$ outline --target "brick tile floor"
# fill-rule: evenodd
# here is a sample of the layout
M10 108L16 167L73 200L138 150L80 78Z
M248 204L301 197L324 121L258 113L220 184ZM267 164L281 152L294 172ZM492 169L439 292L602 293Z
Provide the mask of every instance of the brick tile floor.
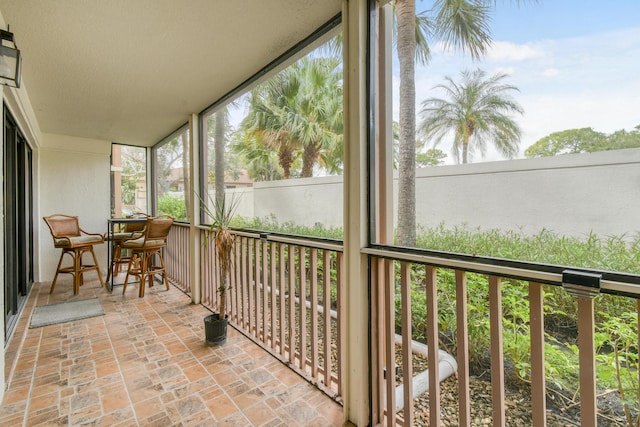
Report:
M119 286L111 294L96 281L89 281L81 287L79 295L73 296L70 283L60 280L53 295L49 295L49 283L35 284L15 332L5 352L7 387L0 411L1 426L247 426L343 426L343 408L237 331L229 327L227 344L210 348L204 344L203 318L210 313L203 306L190 304L190 298L174 287L167 292L163 286L150 287L143 298L138 298L135 286L129 287L125 296ZM100 300L106 315L32 329L28 327L34 306L94 297Z

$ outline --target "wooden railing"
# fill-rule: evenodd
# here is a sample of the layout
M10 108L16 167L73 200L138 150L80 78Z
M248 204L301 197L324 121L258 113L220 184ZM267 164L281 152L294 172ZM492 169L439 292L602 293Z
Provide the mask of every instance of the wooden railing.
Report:
M190 261L190 231L189 224L174 223L168 236L167 247L164 254L165 266L171 282L187 294L191 294L191 283L189 271Z
M475 425L471 417L471 408L478 405L471 394L469 332L470 324L468 318L471 308L468 302L470 295L466 282L470 273L484 278L484 289L473 291L484 293L488 309L491 405L490 426L506 426L508 414L505 395L505 363L503 313L503 295L508 295L519 287L519 294L528 294L528 335L519 338L529 340L530 348L530 402L518 402L519 406L529 406L531 426L538 427L547 425L545 358L544 297L543 286L563 286L567 271L561 267L543 266L541 271L519 262L475 262L471 256L441 257L415 251L400 252L390 248L378 247L363 250L371 257L372 312L372 348L377 350L372 356L373 417L376 425L416 425L416 413L425 411L423 407L418 408L414 403L415 372L412 365L411 348L416 309L426 310L426 330L428 378L428 426L442 425L444 411L441 405L441 368L442 310L438 304L444 297L454 301L455 339L457 370L456 425L465 426ZM578 282L582 282L584 273L586 286L575 286L571 283L564 283L565 290L577 300L576 322L578 330L579 373L578 416L568 425L597 426L596 360L594 336L595 297L599 291L633 298L640 293L637 277L604 273L599 281L600 290L590 288L590 279L602 275L584 271L578 273ZM438 282L438 272L447 270L455 285L450 295L444 295ZM426 300L426 307L412 307L412 294L416 292L422 293ZM395 352L398 330L401 335L400 356ZM638 375L637 369L631 366L632 375ZM452 419L448 416L447 420L450 426ZM402 372L397 378L397 370Z
M332 242L309 239L297 239L267 234L235 232L234 274L231 279L231 289L228 311L230 322L241 331L335 399L340 400L341 392L340 383L340 310L344 284L342 247ZM218 278L214 244L203 245L201 254L202 304L215 311L218 306ZM203 242L206 237L203 230Z
M472 288L483 295L480 304L487 313L486 333L490 358L490 423L494 426L506 426L508 413L505 367L504 314L503 298L513 298L513 291L526 298L527 333L519 338L528 340L530 348L529 366L530 401L519 403L529 407L531 426L548 426L546 401L548 393L545 363L545 337L544 294L552 287L563 287L578 302L574 317L578 330L579 371L578 414L574 425L597 426L596 358L594 341L596 298L593 289L575 289L563 283L564 267L536 265L517 261L497 262L464 255L450 256L422 251L400 251L392 247L378 246L362 250L369 256L371 279L371 361L372 423L383 425L424 425L416 421L416 413L424 420L426 411L430 426L439 426L444 413L440 394L443 369L450 369L457 384L456 408L457 426L474 425L471 408L476 406L471 386L474 379L470 373L470 342L478 337L469 334L469 313L478 308L468 302L478 295L471 294L467 284L468 278L483 278L481 289ZM343 331L344 259L340 242L272 234L235 231L234 272L228 312L231 324L335 399L341 402L341 338ZM202 304L216 312L218 304L218 279L214 244L201 245L200 255ZM176 278L188 290L188 257L171 255L188 253L188 229L181 226L174 229L167 251L172 279ZM635 299L640 293L638 276L605 273L599 281L600 292ZM416 347L414 326L417 313L425 314L422 344L427 362L426 383L414 390L415 378L420 373L413 366L412 350ZM441 343L445 327L456 332L448 336L455 343L451 363L443 365ZM455 301L447 319L454 325L443 325L443 307L438 307L442 297ZM415 398L426 386L429 405L417 405ZM438 277L445 272L454 285L446 293ZM422 306L412 306L412 294L418 292L424 296ZM202 242L206 238L205 231L199 228Z

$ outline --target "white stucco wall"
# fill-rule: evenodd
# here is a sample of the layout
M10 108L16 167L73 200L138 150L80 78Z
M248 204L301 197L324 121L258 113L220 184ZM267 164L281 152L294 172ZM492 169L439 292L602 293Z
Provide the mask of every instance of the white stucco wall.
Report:
M624 150L531 159L450 166L418 170L416 181L416 214L420 225L435 226L443 222L447 228L464 225L474 228L522 231L526 234L536 234L544 228L566 236L583 237L593 232L601 236L630 234L640 230L638 215L640 211L640 149Z
M255 183L253 192L254 202L254 216L260 218L268 217L273 214L279 223L291 221L295 224L311 226L318 223L328 227L342 226L343 206L343 181L341 176L337 177L305 178Z
M583 237L593 232L601 236L616 235L634 236L640 229L638 214L640 210L640 149L624 150L534 159L526 159L435 167L418 169L416 173L416 207L417 223L426 227L435 227L442 223L448 228L464 226L472 228L521 231L527 234L536 234L544 228L566 236ZM238 213L244 216L264 218L273 215L281 223L289 221L299 225L313 226L317 222L330 227L342 227L342 177L323 177L256 183L252 192L247 192L243 197L243 208ZM393 192L397 198L397 181Z
M40 216L37 223L40 230L40 269L37 273L36 281L50 282L53 278L60 253L54 248L49 230L41 217L53 214L61 213L79 216L80 226L88 232L105 233L107 229L106 221L110 212L110 155L111 143L107 141L92 140L49 134L44 134L40 155ZM102 271L106 272L107 258L106 245L96 246L96 254ZM72 283L72 276L63 274L59 279L59 283Z

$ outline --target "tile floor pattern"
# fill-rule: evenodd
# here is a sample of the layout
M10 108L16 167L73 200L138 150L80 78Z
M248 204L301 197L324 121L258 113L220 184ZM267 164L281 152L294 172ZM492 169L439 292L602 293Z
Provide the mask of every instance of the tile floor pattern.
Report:
M236 426L342 426L343 408L234 329L229 327L227 344L211 348L204 344L203 318L210 313L203 306L190 304L190 298L172 286L169 292L162 285L149 288L144 298L138 298L136 286L128 287L126 296L122 296L122 287L115 287L112 295L96 281L84 283L78 296L73 296L70 282L61 281L49 297L49 283L35 284L6 353L8 386L0 410L1 426ZM63 301L89 298L99 296L106 315L62 324L28 329L33 307Z

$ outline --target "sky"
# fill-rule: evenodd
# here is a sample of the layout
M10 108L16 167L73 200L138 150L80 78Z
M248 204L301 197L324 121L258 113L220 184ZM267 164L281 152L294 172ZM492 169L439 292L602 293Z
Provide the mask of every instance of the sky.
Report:
M494 43L482 60L473 62L467 55L442 50L442 44L432 40L432 58L428 66L416 66L416 110L420 111L420 104L424 99L442 94L433 91L433 87L443 82L444 75L457 80L462 70L481 68L489 75L503 71L509 75L503 82L516 86L520 91L512 94L524 109L524 115L515 117L522 130L519 157L523 157L524 150L541 138L554 132L575 128L590 127L597 131L608 133L621 129L631 130L640 123L640 0L612 0L607 2L588 0L551 0L521 1L497 0L490 25ZM397 118L398 69L394 64L394 114ZM500 156L491 149L483 159L477 154L473 162L500 160ZM416 0L418 12L431 6L434 0ZM439 148L449 154L449 147L443 143Z

